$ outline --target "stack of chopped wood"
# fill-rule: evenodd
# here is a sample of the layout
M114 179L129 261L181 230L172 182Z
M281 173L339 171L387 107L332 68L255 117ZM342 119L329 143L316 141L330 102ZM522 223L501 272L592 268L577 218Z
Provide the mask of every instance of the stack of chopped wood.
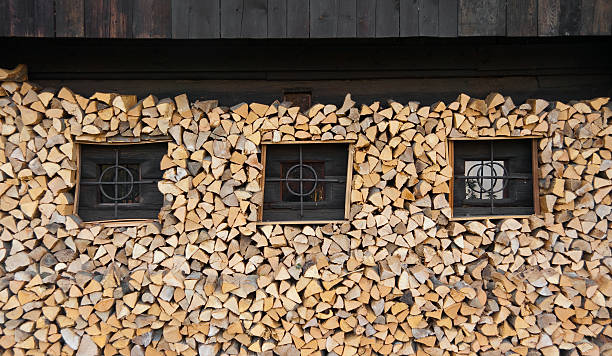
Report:
M56 92L28 83L3 82L0 88L0 281L0 347L6 354L205 355L223 354L335 355L369 354L464 355L610 355L612 291L612 113L607 98L567 103L530 100L519 106L496 92L481 100L461 94L456 101L425 106L416 102L358 105L347 96L342 106L316 104L305 113L288 103L245 104L221 108L215 100L190 102L185 94L163 100L98 92L88 99L63 88ZM349 221L323 225L257 225L262 199L262 142L355 140ZM451 217L449 184L453 174L448 152L448 138L477 138L537 135L541 214L523 218L503 218L454 221ZM168 152L160 164L165 174L158 187L166 199L158 222L135 223L126 227L82 223L74 211L78 142L139 142L169 139Z

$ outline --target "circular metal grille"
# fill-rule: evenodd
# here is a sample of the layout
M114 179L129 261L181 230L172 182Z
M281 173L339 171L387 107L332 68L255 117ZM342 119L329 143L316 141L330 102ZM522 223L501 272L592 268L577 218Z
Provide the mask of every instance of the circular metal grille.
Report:
M502 178L508 175L505 166L498 162L490 161L482 162L473 166L468 170L467 175L470 179L469 180L474 183L470 188L475 192L480 194L485 193L494 194L502 191L507 187L508 180ZM491 172L490 174L484 174L484 168L486 167L490 168ZM503 181L501 187L495 188L499 179ZM490 188L484 187L485 180L489 182ZM502 174L497 174L497 168L501 168Z
M287 171L285 177L285 181L286 187L291 194L298 196L307 196L311 194L316 190L318 181L318 176L314 168L307 164L299 163L290 167ZM300 191L298 192L294 191L291 187L289 183L297 181L295 180L299 181L299 185ZM305 192L304 191L304 181L307 181L312 184L312 188ZM292 179L291 174L295 172L299 168L299 173L300 179ZM305 171L309 171L312 175L312 178L308 179L303 178Z
M98 182L100 191L105 197L111 200L116 201L120 201L128 197L132 193L134 186L134 179L133 175L129 169L123 166L117 164L112 166L108 167L101 172L100 177ZM112 183L113 186L122 185L127 185L129 188L127 193L121 196L117 196L119 190L115 189L113 195L109 195L105 190L103 183ZM129 179L129 181L121 182L118 181L118 171L121 170L126 172ZM114 177L113 180L106 180L104 179L108 172L114 173Z

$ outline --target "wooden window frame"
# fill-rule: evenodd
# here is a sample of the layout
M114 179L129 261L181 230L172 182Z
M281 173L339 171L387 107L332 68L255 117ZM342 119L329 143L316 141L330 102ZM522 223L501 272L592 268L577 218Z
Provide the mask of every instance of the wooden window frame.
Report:
M73 215L79 217L78 212L80 197L81 164L82 164L81 154L82 146L85 145L108 146L122 146L148 144L161 143L167 143L172 141L169 137L164 136L163 138L142 140L138 141L113 141L107 142L75 141L76 147L76 155L77 171L75 193L73 208ZM100 225L104 227L125 227L140 226L149 223L156 222L160 222L160 218L150 218L146 219L112 219L88 221L82 223L86 227L90 227Z
M270 141L261 142L261 157L263 168L261 177L259 182L262 193L262 203L258 210L258 220L255 225L317 225L333 223L344 223L349 221L351 198L353 167L353 160L356 140L329 140L323 141L309 140L307 141L280 141L276 142ZM281 145L293 144L348 144L348 154L346 188L345 199L344 216L344 220L302 220L280 221L262 221L263 217L263 206L265 187L266 157L266 152L268 145Z
M450 221L482 220L495 219L518 218L526 218L532 216L540 216L539 184L538 155L538 141L543 136L528 135L526 136L512 136L471 138L467 137L452 138L448 138L448 151L449 163L451 166L452 174L449 186L450 190L449 199L449 203L451 210L451 214ZM531 140L532 176L533 204L534 210L533 214L513 215L493 215L471 216L454 216L454 182L455 178L454 155L454 141L479 141L502 140L510 140Z

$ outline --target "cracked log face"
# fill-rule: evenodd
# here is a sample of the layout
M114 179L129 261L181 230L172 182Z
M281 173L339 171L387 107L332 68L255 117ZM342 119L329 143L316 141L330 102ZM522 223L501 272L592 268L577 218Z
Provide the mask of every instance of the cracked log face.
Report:
M612 290L611 265L612 115L607 98L567 103L532 100L520 105L495 92L483 100L460 95L455 102L423 106L417 102L357 105L348 96L342 106L316 104L305 113L287 103L245 104L219 108L216 101L189 101L185 94L163 100L99 92L87 99L64 88L55 93L30 83L3 82L0 88L0 258L0 349L19 353L70 354L194 355L269 353L284 355L338 354L443 354L596 355L610 353ZM295 141L352 141L346 221L312 224L259 224L265 182L262 144ZM540 213L527 216L453 219L451 139L484 139L531 136L535 141L535 203ZM79 144L125 144L166 141L167 151L159 163L163 176L156 186L165 201L157 217L144 221L83 223L78 214Z

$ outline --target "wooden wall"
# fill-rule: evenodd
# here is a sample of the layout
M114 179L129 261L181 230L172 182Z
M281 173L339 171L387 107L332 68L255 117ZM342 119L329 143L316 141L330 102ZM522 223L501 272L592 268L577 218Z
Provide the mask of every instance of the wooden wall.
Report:
M530 36L610 35L612 31L612 3L608 0L246 0L10 0L0 0L0 37L133 38L195 39L218 38L370 38L393 37Z

